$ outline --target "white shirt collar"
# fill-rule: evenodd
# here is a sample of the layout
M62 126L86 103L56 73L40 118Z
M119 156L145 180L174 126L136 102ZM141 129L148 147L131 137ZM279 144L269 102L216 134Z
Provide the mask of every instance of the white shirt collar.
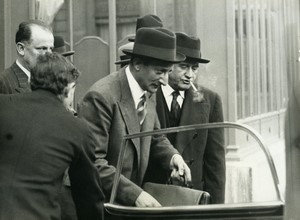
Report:
M133 99L135 104L135 108L137 108L138 104L141 99L142 96L147 93L147 92L142 89L130 71L130 70L128 65L125 69L126 76L128 80L129 85Z
M30 70L29 72L18 60L17 58L16 63L21 69L28 77L28 82L30 82L31 76Z
M171 105L173 97L172 93L175 91L168 83L166 86L161 86L162 90L164 96L169 110L171 110ZM179 96L177 97L177 101L180 107L182 107L185 96L185 91L179 91Z
M165 97L168 96L172 96L172 94L175 90L168 84L165 86L162 85L162 87L161 85L162 91ZM179 93L183 100L185 97L185 91L180 90Z

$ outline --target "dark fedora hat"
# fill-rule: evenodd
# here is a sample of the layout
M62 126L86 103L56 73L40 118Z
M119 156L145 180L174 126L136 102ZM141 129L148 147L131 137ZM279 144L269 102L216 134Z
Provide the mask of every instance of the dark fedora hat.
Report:
M163 28L141 28L137 31L134 45L133 50L125 49L122 51L126 54L131 55L129 56L147 57L168 62L172 63L176 63L184 61L186 57L182 54L176 52L176 37L175 33Z
M161 20L158 16L150 14L148 14L142 17L138 17L137 19L136 26L136 31L141 28L144 27L152 27L154 28L163 27L162 21ZM128 40L132 42L136 39L135 38L134 35L132 38L131 36Z
M206 59L201 58L200 41L200 39L196 37L188 36L187 34L183 33L179 32L181 33L176 33L177 43L176 41L177 47L177 51L185 55L187 59L191 59L196 61L200 63L207 63L211 61Z
M125 49L133 50L133 47L134 43L133 42L129 42L129 43L123 45L119 47L118 52L120 59L121 60L116 61L115 64L119 64L123 65L123 64L125 65L129 63L131 58L132 57L128 55L123 52L124 48Z
M161 19L156 15L155 15L150 14L146 15L142 17L137 18L136 29L136 31L141 28L144 27L163 27L163 25Z
M56 52L62 54L64 56L69 56L74 54L76 52L72 51L66 51L66 47L65 42L63 37L59 36L54 36L54 45L53 52Z

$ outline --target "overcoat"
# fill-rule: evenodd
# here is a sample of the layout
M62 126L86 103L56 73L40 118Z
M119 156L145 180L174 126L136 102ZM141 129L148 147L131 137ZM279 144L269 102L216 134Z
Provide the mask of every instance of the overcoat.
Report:
M28 77L18 65L15 62L1 74L0 75L0 94L7 94L22 93L31 92L31 90L30 85L28 81Z
M96 219L102 215L102 205L104 198L97 170L94 164L95 157L94 152L94 142L90 131L85 123L69 113L55 94L44 90L37 90L30 93L15 94L9 95L0 95L0 217L1 220L17 219L28 220L40 219L43 220L57 220L61 219L59 200L59 194L62 184L65 171L70 166L69 173L72 186L72 193L77 209L78 219Z
M211 129L207 130L203 130L177 133L175 136L168 135L172 143L182 156L191 169L193 188L206 191L210 193L212 198L212 203L223 203L225 194L225 158L224 135L223 129ZM185 92L185 96L181 111L181 116L179 126L206 123L219 122L223 122L223 115L221 99L218 94L208 89L202 87L201 90L203 94L203 100L193 99L193 92L191 88ZM161 128L166 128L170 127L169 120L169 111L161 88L156 92L157 106L157 111L161 126ZM151 163L146 177L147 181L163 182L166 181L167 175L165 174L159 174L156 165Z

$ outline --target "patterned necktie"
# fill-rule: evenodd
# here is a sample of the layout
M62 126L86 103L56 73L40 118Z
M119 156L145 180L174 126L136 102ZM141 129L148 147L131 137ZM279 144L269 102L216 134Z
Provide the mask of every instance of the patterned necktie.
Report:
M179 95L179 91L177 91L175 90L172 94L173 98L171 104L171 109L170 113L171 119L173 125L171 126L177 126L179 122L180 114L180 106L178 102L177 103L177 98Z
M139 102L137 106L137 113L140 124L141 126L143 122L144 122L147 111L146 108L147 104L146 100L146 96L144 93L142 97L141 95L141 100Z

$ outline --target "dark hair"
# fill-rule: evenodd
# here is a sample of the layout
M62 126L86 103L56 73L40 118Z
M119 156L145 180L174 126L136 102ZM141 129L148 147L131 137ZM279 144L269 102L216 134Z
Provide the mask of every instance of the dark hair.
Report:
M63 56L59 54L54 52L55 53L46 53L38 56L36 64L33 68L31 72L31 86L32 90L41 89L47 90L57 95L63 95L68 84L77 81L80 74L79 70L69 60Z
M29 42L31 39L31 26L36 25L42 27L42 28L51 32L52 32L52 27L42 21L38 20L28 20L30 21L25 21L19 24L18 31L17 29L15 40L16 45L19 42Z

